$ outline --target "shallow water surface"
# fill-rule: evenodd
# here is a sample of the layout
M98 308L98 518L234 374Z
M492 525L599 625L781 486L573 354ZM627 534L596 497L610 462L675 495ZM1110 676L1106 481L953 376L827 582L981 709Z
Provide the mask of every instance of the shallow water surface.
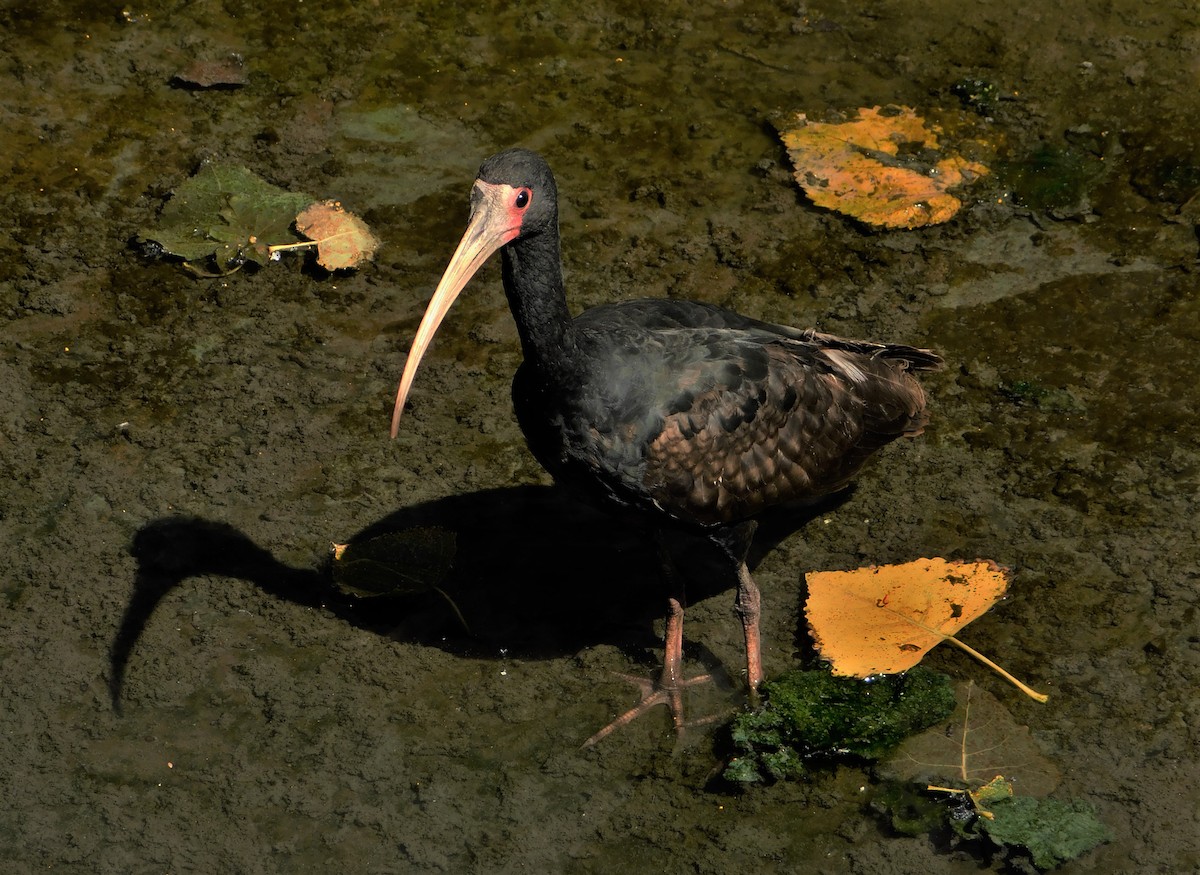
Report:
M0 625L4 702L0 784L14 803L0 820L4 871L722 872L959 873L1005 870L1005 861L890 833L872 812L874 777L854 764L815 772L809 781L732 792L713 780L724 752L720 732L695 731L676 744L664 711L582 752L579 743L634 700L618 672L651 673L661 655L663 600L652 547L634 532L557 494L524 447L507 396L520 348L493 265L461 297L422 368L398 440L387 441L387 418L409 339L465 221L469 186L483 156L515 143L543 151L558 174L568 292L573 309L638 295L700 298L770 320L939 349L949 366L926 380L934 419L923 438L888 447L847 497L797 531L768 526L754 555L764 598L768 675L810 654L800 610L803 572L935 556L992 558L1016 572L1010 596L963 635L1052 698L1037 706L956 653L931 653L933 667L990 688L1063 771L1060 796L1090 801L1115 838L1063 872L1179 873L1200 868L1197 788L1197 392L1191 369L1200 328L1195 279L1200 161L1193 76L1200 14L1182 4L1009 4L963 14L960 4L744 3L525 3L501 14L438 3L277 6L199 1L168 10L11 2L1 9L0 311L3 320L0 516L10 548ZM997 165L957 219L935 229L877 233L809 205L799 193L773 127L788 115L893 103L962 118ZM168 192L207 158L242 164L280 187L336 198L365 218L385 242L375 264L331 277L300 258L201 281L137 247ZM325 573L329 543L420 524L454 531L457 561L445 585L473 635L435 593L388 605L339 595ZM697 715L739 708L740 633L719 566L702 551L689 555L688 670L724 676L688 703ZM242 55L249 82L235 89L187 89L171 78L191 62ZM987 106L962 100L974 80L993 85Z

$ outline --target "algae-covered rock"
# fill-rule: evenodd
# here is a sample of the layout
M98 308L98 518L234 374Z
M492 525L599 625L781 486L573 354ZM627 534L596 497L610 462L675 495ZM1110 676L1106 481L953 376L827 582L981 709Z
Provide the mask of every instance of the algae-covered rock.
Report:
M761 686L765 701L762 709L736 717L730 730L737 753L724 773L727 780L743 783L779 780L802 775L807 760L848 756L875 760L908 736L944 719L955 709L955 695L948 676L918 666L903 674L860 679L836 677L823 670L789 672Z

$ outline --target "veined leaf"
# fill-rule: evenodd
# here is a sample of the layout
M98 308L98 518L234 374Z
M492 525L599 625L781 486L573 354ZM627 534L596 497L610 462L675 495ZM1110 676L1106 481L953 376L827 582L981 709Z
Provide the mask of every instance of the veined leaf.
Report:
M846 572L816 572L806 575L809 592L806 608L809 626L820 654L831 662L834 674L860 677L901 672L917 664L931 648L947 640L986 664L1034 699L1044 702L1048 697L1028 687L985 656L954 637L954 633L989 609L1008 587L1006 570L991 562L964 563L932 558L897 565L868 567Z
M324 201L309 205L296 218L296 228L317 246L319 263L327 269L332 270L355 267L361 262L372 258L380 243L363 220L334 201Z
M157 227L143 230L140 236L158 243L169 253L192 263L213 256L221 270L246 258L263 264L269 256L269 246L296 239L290 230L297 212L313 201L312 196L299 192L290 192L270 184L244 167L205 162L194 175L177 187L162 209Z
M992 695L968 681L956 688L956 707L949 720L903 741L878 769L884 777L927 784L953 784L965 789L986 787L998 774L1006 777L1022 795L1042 797L1053 791L1060 781L1060 771L1043 753L1026 726L1018 724L1009 711Z

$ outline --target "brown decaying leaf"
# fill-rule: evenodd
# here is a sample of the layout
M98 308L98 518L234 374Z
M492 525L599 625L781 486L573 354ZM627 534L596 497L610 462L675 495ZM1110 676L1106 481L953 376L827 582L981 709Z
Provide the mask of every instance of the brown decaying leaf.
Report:
M181 83L198 88L234 88L246 85L248 81L243 57L235 52L217 59L198 59L193 61L186 67L175 74L173 78Z
M929 650L946 639L988 665L1033 698L1044 702L1047 698L1026 686L986 657L953 637L955 632L985 612L1005 592L1008 582L1006 571L989 560L970 563L931 558L897 565L868 567L846 572L816 572L806 575L809 593L806 605L807 618L817 649L831 664L834 675L862 677L901 672L915 666Z
M797 114L797 126L780 133L795 167L795 178L811 200L819 206L841 212L874 226L889 228L913 228L945 222L956 214L963 204L946 190L989 173L988 167L956 155L938 156L939 143L936 135L911 107L881 107L859 109L857 117L841 123L823 123L808 120L804 113ZM915 151L931 155L928 162L920 166L900 156L902 148L906 154Z
M332 577L339 590L349 595L364 598L384 596L410 596L433 591L443 598L469 636L470 628L454 599L438 585L449 575L456 551L456 537L453 532L436 527L415 527L387 533L354 543L332 544Z
M310 205L296 217L296 228L317 245L319 263L330 271L354 267L364 260L370 260L380 243L362 219L346 210L336 201L324 201Z
M1041 797L1049 795L1059 784L1060 774L1054 763L1042 754L1028 727L1017 723L1010 712L992 695L968 681L956 688L957 707L947 723L933 727L904 741L879 767L880 774L887 778L925 783L954 782L969 790L988 786L999 774L1010 780L1022 795Z

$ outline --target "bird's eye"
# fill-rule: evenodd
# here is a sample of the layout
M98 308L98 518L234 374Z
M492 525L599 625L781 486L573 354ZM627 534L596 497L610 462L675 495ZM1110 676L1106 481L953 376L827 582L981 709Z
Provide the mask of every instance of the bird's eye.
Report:
M524 209L529 204L531 196L528 189L522 189L517 194L514 202L516 207L519 209Z

